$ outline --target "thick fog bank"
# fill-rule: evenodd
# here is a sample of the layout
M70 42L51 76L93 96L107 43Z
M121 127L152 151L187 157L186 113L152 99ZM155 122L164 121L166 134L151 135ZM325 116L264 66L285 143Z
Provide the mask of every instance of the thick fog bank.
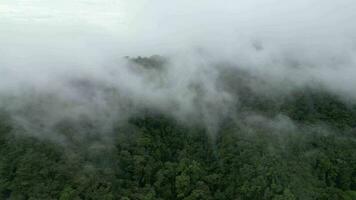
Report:
M137 0L128 2L107 0L103 1L87 0L70 1L6 0L0 3L0 105L22 127L37 135L46 135L50 137L59 137L52 133L64 121L80 122L81 120L88 121L102 133L111 132L115 124L136 115L143 109L150 108L167 114L185 122L201 122L213 133L222 119L237 117L240 104L239 84L260 95L272 97L288 96L292 90L305 87L322 88L353 104L356 100L356 26L352 23L355 16L356 3L351 0L331 1L320 0L308 1L277 0L257 1L188 1ZM150 58L165 60L155 66L141 66L148 61L134 62L128 57L157 55L164 56ZM94 130L89 127L84 131Z

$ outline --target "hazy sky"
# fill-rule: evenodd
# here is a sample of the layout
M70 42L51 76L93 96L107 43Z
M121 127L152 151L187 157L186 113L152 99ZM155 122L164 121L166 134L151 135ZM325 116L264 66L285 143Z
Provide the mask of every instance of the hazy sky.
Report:
M48 74L60 73L71 74L75 71L79 73L95 74L104 66L124 56L151 55L155 54L188 56L193 57L195 52L203 50L209 55L209 59L229 61L239 66L269 74L273 79L297 79L301 81L318 78L337 88L352 91L351 85L355 84L356 42L356 1L352 0L242 0L194 0L177 0L171 1L159 0L27 0L0 0L0 70L2 79L13 79L9 74L16 74L16 80L26 79L30 81L41 79L52 79ZM290 67L284 67L291 63L297 64L302 70L290 72ZM256 51L255 45L260 46L261 51Z
M148 47L165 52L171 46L181 47L210 42L214 42L226 45L230 43L235 39L240 41L246 38L268 39L286 43L313 42L329 42L336 40L355 38L356 28L354 24L356 4L354 0L266 0L260 1L224 0L223 2L215 0L198 0L194 1L184 0L167 1L161 0L134 0L128 1L118 0L0 0L0 19L2 36L9 31L35 32L57 32L65 37L65 33L70 35L74 33L88 35L100 32L116 36L117 40L122 40L131 45L127 48L139 48L137 43L141 44L141 48Z

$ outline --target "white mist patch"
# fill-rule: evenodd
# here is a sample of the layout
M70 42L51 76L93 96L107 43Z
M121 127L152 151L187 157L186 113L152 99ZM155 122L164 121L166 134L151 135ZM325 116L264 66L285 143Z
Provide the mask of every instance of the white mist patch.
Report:
M259 88L257 83L255 90L265 93L282 91L287 88L300 87L307 85L322 84L332 92L356 100L356 80L356 27L352 22L355 17L356 3L352 0L330 1L314 0L288 1L276 0L256 1L228 0L223 2L215 0L182 1L144 0L123 1L105 0L50 0L2 0L0 6L0 95L3 100L0 106L4 107L23 123L30 118L28 107L35 108L37 123L42 123L54 127L63 120L88 118L98 124L114 124L117 119L124 119L143 107L149 107L160 110L185 121L202 121L213 133L222 118L235 114L235 105L238 100L238 95L229 93L219 86L219 79L221 68L227 67L246 70L265 81L265 85ZM122 57L127 56L149 56L155 54L166 56L169 61L162 73L156 73L149 70L138 71Z

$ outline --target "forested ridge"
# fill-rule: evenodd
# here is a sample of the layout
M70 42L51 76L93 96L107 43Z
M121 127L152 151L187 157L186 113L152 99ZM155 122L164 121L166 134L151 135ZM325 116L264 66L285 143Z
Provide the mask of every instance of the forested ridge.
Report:
M73 199L166 200L255 200L263 199L284 200L335 200L339 199L350 200L356 199L356 104L347 102L321 88L304 87L293 90L288 95L275 98L254 93L248 86L244 86L245 75L236 76L231 72L222 77L226 82L239 80L240 85L225 89L236 90L239 95L239 102L236 106L236 117L227 117L222 120L215 132L211 132L204 125L197 123L188 124L156 109L143 108L140 114L133 115L125 124L119 123L109 137L109 142L98 135L84 138L70 137L76 134L76 124L65 122L58 126L58 132L70 138L63 143L22 133L12 122L11 114L1 111L0 132L0 199L23 200L52 199L69 200ZM132 61L149 69L164 65L165 60L155 58L136 58Z

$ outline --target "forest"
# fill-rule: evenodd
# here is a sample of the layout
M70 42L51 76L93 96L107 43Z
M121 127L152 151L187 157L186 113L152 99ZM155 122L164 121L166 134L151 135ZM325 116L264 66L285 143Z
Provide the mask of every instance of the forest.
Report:
M242 70L234 73L222 73L222 78L225 82L225 89L238 94L239 100L234 109L235 114L223 117L213 131L203 124L197 122L187 123L155 108L143 107L126 121L114 123L112 130L104 139L101 133L96 133L95 124L85 118L78 121L64 121L56 125L56 131L66 138L66 142L61 142L28 134L14 123L12 115L2 108L0 115L0 199L21 200L48 200L52 199L67 200L109 200L113 199L124 200L285 200L356 200L356 103L345 100L322 87L301 87L291 90L285 95L264 95L253 90L249 82L258 80ZM130 58L131 62L148 70L162 70L165 60L157 56ZM76 136L84 128L94 130L89 134L82 137Z

